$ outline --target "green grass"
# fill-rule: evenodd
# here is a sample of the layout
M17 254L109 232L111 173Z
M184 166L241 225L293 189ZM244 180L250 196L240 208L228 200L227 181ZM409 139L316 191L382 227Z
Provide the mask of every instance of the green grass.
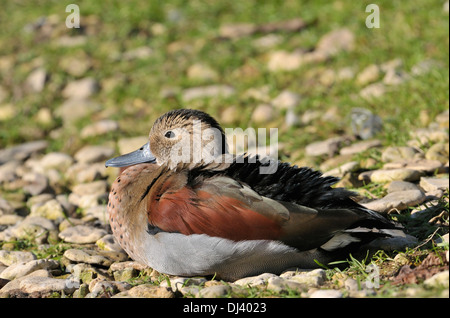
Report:
M33 4L19 0L5 2L0 18L0 56L14 57L14 69L0 75L7 89L20 87L35 64L42 64L51 76L42 94L25 94L8 98L18 109L19 115L2 124L0 147L40 137L46 138L51 130L62 126L62 122L57 119L45 128L33 119L40 108L47 107L54 111L63 101L60 93L65 84L75 78L59 68L59 62L63 57L78 56L82 51L90 58L93 66L84 76L92 76L101 82L115 77L120 83L107 92L101 91L94 98L106 108L110 118L123 120L126 135L146 134L153 120L165 111L177 107L194 107L206 110L218 117L222 108L236 104L244 114L237 125L247 128L250 115L257 102L243 100L240 94L249 88L269 85L272 98L286 88L300 93L304 99L296 111L300 113L309 109L327 110L330 106L337 106L343 121L324 124L317 134L294 140L289 136L280 136L295 149L348 128L347 115L352 107L366 107L380 115L385 120L385 128L381 137L388 143L402 144L407 140L408 132L419 125L417 118L421 110L427 110L432 117L448 107L448 17L444 14L440 3L419 1L397 2L379 1L381 29L369 29L365 27L365 4L348 1L246 1L239 3L192 1L187 5L182 1L149 2L136 0L125 3L114 1L77 1L81 14L81 23L86 31L93 22L98 31L89 36L86 44L72 48L61 48L54 44L58 36L82 34L83 30L65 28L64 22L68 14L65 10L66 3L59 1L33 1ZM304 18L311 26L299 32L281 34L282 40L275 48L290 51L298 48L311 49L325 33L340 27L349 28L357 37L354 51L341 53L331 60L315 65L306 65L293 72L270 73L266 66L267 52L261 52L252 45L252 41L262 36L258 34L234 40L222 40L218 38L220 26L229 23L252 23L259 24L296 18ZM309 71L316 69L337 69L350 66L357 72L372 63L380 64L396 58L402 59L405 71L424 59L435 59L443 66L394 88L380 99L369 102L353 96L360 88L352 80L334 84L328 87L306 77ZM209 83L194 81L186 77L186 69L197 61L210 66L219 74L218 83L233 85L239 93L227 100L201 100L185 105L179 98L171 99L161 98L160 91L165 87L185 88ZM35 34L24 31L24 27L44 16L51 16L58 22L50 39L36 40ZM130 61L114 61L112 56L144 45L152 48L155 52L148 59ZM253 68L254 75L238 72L245 67ZM153 35L154 26L162 25L162 34ZM289 135L301 135L302 127L296 127ZM64 147L55 139L53 149ZM143 107L133 107L139 99ZM74 143L74 148L81 147L80 143ZM141 120L135 121L136 113Z

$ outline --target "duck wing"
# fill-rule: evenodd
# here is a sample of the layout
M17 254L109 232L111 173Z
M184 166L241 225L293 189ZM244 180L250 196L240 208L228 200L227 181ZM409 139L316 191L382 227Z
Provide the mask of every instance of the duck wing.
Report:
M363 243L376 237L390 235L377 228L394 228L392 224L374 212L373 214L362 209L347 208L350 203L344 202L343 207L328 208L307 206L292 202L278 200L262 194L254 189L255 185L249 185L241 179L248 180L254 170L258 168L258 164L251 166L242 166L246 174L242 174L231 164L210 164L172 170L162 167L162 171L153 180L146 194L148 219L150 226L168 232L178 232L186 235L195 234L205 234L237 241L248 240L275 240L283 242L290 246L303 250L321 247L326 250L333 250L344 247L352 243ZM286 171L295 180L294 188L300 180L290 171ZM284 178L286 183L291 179ZM322 183L327 184L328 180Z

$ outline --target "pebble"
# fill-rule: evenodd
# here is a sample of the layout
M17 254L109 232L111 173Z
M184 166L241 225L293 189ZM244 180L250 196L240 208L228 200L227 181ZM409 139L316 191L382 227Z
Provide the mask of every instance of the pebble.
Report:
M231 293L232 289L232 287L227 285L213 285L215 286L211 286L203 288L196 294L196 298L212 298L225 297Z
M98 254L98 252L93 250L85 249L84 250L78 249L69 249L64 252L64 256L71 261L79 263L95 264L101 266L109 266L113 263L110 259L102 255Z
M209 86L196 87L185 89L182 93L182 98L184 102L187 102L195 99L204 98L214 98L218 96L225 98L235 95L235 90L233 87L226 85L211 85Z
M23 187L23 190L27 193L33 196L35 196L51 190L49 188L49 182L48 178L44 175L40 173L36 173L33 172L23 175L22 180L26 183Z
M328 290L322 289L324 290L317 290L311 293L309 297L312 298L343 298L343 294L341 291L337 290Z
M372 148L376 148L381 146L382 144L380 140L374 139L376 140L367 140L355 143L349 146L344 147L340 149L340 154L343 155L350 155L360 153Z
M0 225L13 225L22 221L23 221L24 217L17 215L9 214L1 215L1 213L0 214ZM1 209L0 211L1 212Z
M290 109L294 108L299 105L301 100L301 96L298 94L294 92L288 90L284 90L276 97L272 100L271 104L275 107L279 109Z
M104 135L110 132L118 131L119 129L119 124L117 121L111 120L107 120L105 119L86 126L81 130L80 135L81 138L86 138Z
M65 214L63 206L55 199L51 199L41 204L36 204L32 206L30 216L38 216L43 217L50 220L57 220L65 217Z
M99 89L99 84L94 78L88 77L82 79L76 80L68 83L62 92L62 96L68 99L85 99L95 94Z
M74 161L72 157L71 156L64 153L56 152L52 152L50 153L45 155L39 162L39 166L44 170L55 169L59 171L65 171L71 166Z
M355 279L351 278L347 278L344 283L344 285L345 289L352 292L360 290L359 289L359 285L357 281Z
M22 164L18 161L16 160L12 160L0 165L0 184L6 184L11 183L18 178L16 171L21 165Z
M83 263L78 263L76 264L66 264L66 269L72 273L74 280L80 281L85 284L89 284L95 279L105 280L109 280L112 278L105 269L99 267L95 267L91 265Z
M247 23L241 23L237 24L225 24L220 27L219 32L220 36L224 38L229 38L231 39L249 35L255 32L256 32L257 27L255 25Z
M345 174L349 173L358 169L359 167L359 162L355 161L351 161L351 162L346 163L338 167L325 172L325 173L322 174L325 176L334 176L342 178Z
M108 234L97 240L95 244L101 249L106 251L119 252L123 252L124 254L124 250L121 247L117 242L112 234Z
M97 207L103 202L107 200L108 196L107 193L101 194L91 194L79 195L75 193L71 192L73 193L70 193L68 198L69 202L70 203L82 209L87 209Z
M110 158L114 155L114 148L106 146L91 146L89 145L82 148L75 153L74 157L77 162L84 163L92 163L106 160Z
M419 190L408 190L404 191L393 192L388 194L382 198L367 203L363 203L362 205L372 210L382 213L386 213L394 209L399 210L403 210L409 207L412 207L420 204L424 202L426 198L425 194Z
M17 114L17 108L12 104L6 104L4 105L0 105L0 122L4 122L10 120L16 116Z
M346 137L342 137L338 136L340 137L333 137L323 141L320 141L309 144L305 147L305 151L308 156L314 156L329 155L330 157L337 153L340 147L347 139Z
M307 125L309 125L323 116L322 112L315 110L307 110L302 114L300 119L302 124Z
M438 123L439 127L446 128L448 129L449 127L449 121L450 110L448 109L439 114L435 117L435 121Z
M109 234L103 229L101 229L90 226L84 225L75 225L77 226L70 227L60 232L58 236L65 241L69 243L76 243L83 244L94 243L107 234Z
M49 297L51 293L55 292L59 293L63 293L67 295L72 294L75 290L75 286L71 286L70 284L67 284L66 280L49 277L28 275L28 276L10 282L6 285L0 291L0 297L8 297L12 294L17 294L17 292L23 295L32 294L32 297Z
M336 29L324 35L319 41L316 47L316 51L325 52L329 56L333 56L343 51L350 51L354 48L355 37L353 33L349 29L345 28Z
M102 180L99 180L87 183L83 183L75 185L72 189L72 193L81 196L91 195L98 196L105 194L107 191L108 185L106 181Z
M114 295L113 298L129 298L127 297L136 298L175 298L175 294L171 288L152 285L153 284L141 284L130 289L126 291L121 292Z
M420 187L426 191L426 192L430 192L438 190L442 190L449 189L449 179L437 178L432 178L422 177L420 180Z
M218 79L218 73L213 69L209 66L204 64L198 63L197 63L190 66L187 71L187 77L191 79L207 81L214 81Z
M46 82L48 78L48 74L44 68L39 67L32 71L29 75L25 81L25 88L31 92L36 93L42 92L44 88Z
M372 100L380 97L384 95L387 91L386 86L382 83L377 83L379 82L368 85L361 90L360 89L359 95L366 100Z
M421 144L434 143L438 143L447 142L448 146L449 134L441 129L433 128L419 128L412 131L411 131L410 135L412 139L414 139L418 140Z
M12 280L20 277L25 276L37 270L42 269L50 270L54 269L59 268L60 264L57 261L49 259L36 259L31 261L23 262L13 263L0 273L0 278Z
M52 277L51 271L56 273L60 273L59 269L50 270L44 269L38 269L34 271L33 271L28 274L24 276L22 276L12 280L0 278L1 279L8 282L7 283L8 287L5 286L5 288L0 290L1 293L7 289L17 289L19 284L21 280L25 279L28 277Z
M449 161L449 143L437 143L433 145L426 151L425 158L431 160L436 160L444 164Z
M16 263L24 263L29 261L36 260L36 257L34 253L23 251L12 251L0 250L0 263L9 266Z
M437 287L449 289L449 270L447 270L436 274L429 278L424 281L424 284L429 287Z
M149 269L152 270L149 267L138 262L132 261L124 261L122 262L117 262L113 263L110 267L110 271L114 272L117 271L128 269L132 268L133 269L137 271L144 271Z
M335 156L327 159L321 163L320 168L321 171L327 171L333 168L339 167L340 166L348 162L352 161L353 157L353 155L337 155Z
M97 281L93 280L89 285L89 293L84 298L89 298L106 297L108 298L117 293L122 292L128 290L132 287L129 283L117 281L107 281L101 280Z
M413 183L405 181L392 181L389 185L387 189L388 194L389 193L402 191L415 190L419 190L419 188Z
M252 121L256 123L257 124L261 124L266 123L273 119L274 117L274 110L271 105L267 104L259 104L255 109L252 114Z
M101 105L95 102L85 99L70 98L63 102L55 111L55 115L63 119L64 127L70 128L75 125L77 121L90 115L102 109Z
M43 243L47 242L47 238L50 232L54 233L57 230L53 222L43 217L39 216L27 216L23 221L9 228L10 232L12 236L21 239L25 239L34 240L39 243Z
M292 127L298 124L299 124L300 120L295 111L291 108L286 111L285 120L284 122L287 128Z
M298 283L306 285L309 287L318 287L322 285L323 285L326 280L326 274L325 270L321 269L314 269L314 270L303 272L302 271L298 272L294 272L288 271L279 276L289 278L290 281L294 281Z
M4 199L0 197L0 215L5 214L10 214L14 213L14 208L11 204L11 203Z
M420 179L421 175L420 171L404 168L399 168L397 169L391 169L387 170L383 169L373 171L370 177L370 181L378 183L382 183L394 181L416 181Z
M418 153L420 153L416 148L412 147L403 147L389 146L382 152L381 159L382 161L387 162L397 161L401 160L414 158Z
M405 168L419 171L425 173L432 173L439 172L442 168L442 163L436 160L420 159L405 159L398 161L385 163L383 167L385 169L390 169Z
M133 268L126 268L126 269L115 271L113 274L115 282L116 281L126 281L131 279L137 276L137 271Z
M403 83L409 79L410 77L406 72L399 70L388 70L383 78L382 82L387 85L399 85Z
M371 64L365 68L357 75L356 79L356 83L359 85L363 86L376 81L377 80L378 80L381 74L381 71L379 66L375 64Z
M59 63L59 67L66 72L71 75L76 77L80 77L84 75L91 67L92 63L86 53L82 52L83 53L76 54L76 56L66 56L61 59Z
M78 162L73 165L66 171L66 175L67 179L71 181L73 184L86 183L92 182L101 179L105 179L108 175L108 171L103 161L99 162L91 163L84 163ZM97 153L94 157L98 157Z
M123 60L129 61L139 59L145 59L152 56L154 51L151 47L146 46L143 46L127 51L122 54L120 58Z
M256 276L248 277L237 280L233 283L236 285L247 287L262 287L266 286L269 279L272 278L277 277L277 275L270 273L263 273L263 274Z
M241 111L235 106L234 105L228 107L223 110L220 117L221 117L222 122L226 125L231 125L239 121L241 115Z
M283 37L275 34L269 34L254 40L253 42L253 46L261 50L265 50L270 49L283 42Z
M48 277L28 277L20 282L20 288L22 292L29 293L37 292L39 293L46 294L52 292L64 292L64 294L72 294L75 290L75 286L71 286L67 284L65 280Z
M186 287L190 287L203 285L207 280L205 278L201 277L197 278L197 277L190 278L186 277L174 277L169 280L169 283L166 281L161 282L160 285L162 287L168 287L172 288L173 291L178 290L184 293L188 292L192 292L190 291L194 290Z
M267 284L267 289L272 291L281 293L285 292L294 291L301 292L307 290L308 288L306 284L301 283L291 280L286 279L279 277L272 277L268 279Z
M268 70L272 72L287 71L291 71L297 69L302 65L304 61L304 57L302 53L296 52L290 53L286 51L282 50L278 50L270 53L269 58L267 65Z
M18 145L9 147L4 149L0 149L0 163L1 165L9 161L14 160L24 160L34 154L39 153L46 149L48 146L48 141L42 140L38 140L36 141L28 142Z

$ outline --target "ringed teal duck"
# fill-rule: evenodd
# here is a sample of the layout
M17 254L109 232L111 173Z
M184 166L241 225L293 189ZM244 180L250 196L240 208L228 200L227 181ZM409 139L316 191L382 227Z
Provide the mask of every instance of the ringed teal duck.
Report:
M126 167L113 183L109 196L108 211L113 234L130 257L163 273L182 276L214 276L228 281L265 272L278 274L290 267L313 268L347 256L351 252L379 237L398 236L404 234L395 225L377 213L367 209L352 200L353 193L342 188L331 188L339 179L330 176L324 177L320 172L276 161L274 173L260 174L260 170L271 163L263 158L244 155L234 156L228 153L224 131L212 116L197 110L182 109L168 112L156 120L149 134L149 142L136 151L108 160L106 167ZM210 131L211 138L202 137L195 142L196 124L200 124L201 132ZM182 154L183 149L193 150ZM201 153L201 160L194 159Z

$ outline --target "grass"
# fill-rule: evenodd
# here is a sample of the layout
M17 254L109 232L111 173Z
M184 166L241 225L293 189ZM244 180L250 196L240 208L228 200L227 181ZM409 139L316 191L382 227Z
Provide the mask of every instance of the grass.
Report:
M63 126L58 118L45 127L35 121L35 116L41 107L47 107L54 111L62 103L61 90L66 83L76 78L62 70L59 63L63 57L77 57L82 53L90 58L92 66L83 76L92 76L101 82L114 79L119 83L106 92L101 91L94 97L108 110L108 117L123 120L126 136L146 134L152 121L163 112L174 107L191 106L207 110L217 117L225 106L237 105L245 115L237 121L240 127L248 127L250 114L256 103L242 100L239 93L268 84L272 98L285 88L302 94L303 99L297 110L300 114L309 109L325 110L336 105L343 120L335 123L327 122L317 134L293 140L287 136L282 136L294 148L304 147L306 143L324 138L340 130L348 130L346 116L352 107L366 107L383 117L386 123L382 138L388 143L401 144L405 142L409 131L418 125L417 119L421 109L429 112L431 117L448 107L448 20L439 4L420 1L401 3L379 0L381 29L369 29L365 27L365 3L356 4L348 1L333 2L327 1L277 1L232 3L201 1L192 1L186 6L181 1L151 2L133 0L123 4L116 1L93 2L89 1L77 1L81 15L82 30L65 28L65 4L58 1L35 1L34 6L21 1L8 1L1 13L0 57L12 57L16 62L12 70L1 75L6 88L20 87L33 67L40 64L48 71L50 78L43 93L9 97L19 110L19 115L2 124L0 147L39 137L45 138L53 129ZM356 43L354 51L341 53L331 60L315 65L307 65L294 72L270 73L266 67L267 52L256 49L251 42L262 36L258 34L234 40L222 40L218 38L219 28L226 23L250 23L261 24L295 18L300 16L312 25L301 32L281 34L282 41L273 49L293 50L313 48L323 34L340 27L347 27L355 34ZM444 66L395 88L380 99L368 102L352 96L360 89L352 80L327 86L307 77L312 70L338 69L350 66L359 71L373 63L383 63L397 58L403 61L405 71L424 59L435 59ZM196 101L190 105L183 105L179 98L167 99L160 97L160 91L165 87L185 88L209 83L186 78L186 69L198 61L213 68L219 75L218 82L235 86L239 94L226 100L208 100ZM52 17L57 25L49 39L36 40L37 34L24 31L25 26L36 21L43 16ZM89 31L89 26L98 31L89 36L86 43L74 48L59 47L54 43L58 35L77 35ZM146 59L130 61L114 61L113 56L141 46L149 46L155 52ZM301 135L302 127L298 127L289 134ZM54 140L54 150L62 146L58 140ZM142 120L134 121L137 112ZM105 142L105 137L95 141L99 143ZM246 68L253 70L249 73L242 72ZM95 117L106 117L99 112ZM160 34L153 34L160 28Z

